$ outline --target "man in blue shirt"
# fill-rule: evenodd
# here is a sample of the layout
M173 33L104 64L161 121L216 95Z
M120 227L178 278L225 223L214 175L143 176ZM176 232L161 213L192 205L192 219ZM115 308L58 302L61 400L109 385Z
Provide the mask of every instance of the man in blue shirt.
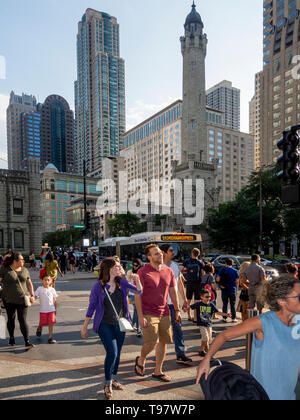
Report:
M225 259L225 268L222 268L219 272L216 280L219 284L222 292L223 310L224 313L227 313L228 301L230 302L232 318L232 322L236 322L236 298L239 286L239 274L237 270L233 268L233 259ZM227 322L227 318L223 318L223 322Z

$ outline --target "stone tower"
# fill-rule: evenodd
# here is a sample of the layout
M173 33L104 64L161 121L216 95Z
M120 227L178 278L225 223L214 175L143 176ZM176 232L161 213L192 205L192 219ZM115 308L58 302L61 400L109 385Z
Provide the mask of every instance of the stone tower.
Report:
M208 156L206 110L205 63L207 43L207 36L203 32L204 26L200 15L196 10L196 5L193 1L192 10L184 23L185 36L180 38L183 58L183 104L181 140L182 148L182 156L180 166L177 161L172 162L173 172L173 178L179 180L183 183L188 181L192 182L192 193L185 202L181 215L172 214L170 222L174 230L183 229L187 232L201 233L206 243L205 226L208 209L218 207L219 201L219 190L215 188L216 182L218 159L209 160ZM186 209L194 208L198 216L192 219ZM199 184L201 189L197 190ZM199 194L201 198L199 205ZM183 196L187 196L186 191Z
M184 26L185 32L185 36L180 38L183 58L183 104L182 127L182 163L186 162L190 160L208 162L207 149L206 107L205 70L205 63L207 44L207 36L203 32L204 26L200 14L196 11L196 7L193 1L192 10L186 19Z

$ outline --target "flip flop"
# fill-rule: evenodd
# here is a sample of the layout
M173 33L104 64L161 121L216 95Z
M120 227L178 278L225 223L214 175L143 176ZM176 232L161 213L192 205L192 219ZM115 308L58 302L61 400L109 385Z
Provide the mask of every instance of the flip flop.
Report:
M143 377L145 376L144 372L145 368L144 366L140 366L138 363L139 357L138 355L135 362L135 371L137 375ZM137 369L137 368L140 369L140 373Z
M159 380L163 382L168 383L172 381L171 377L167 376L169 375L164 374L158 375L152 374L152 377L155 379Z

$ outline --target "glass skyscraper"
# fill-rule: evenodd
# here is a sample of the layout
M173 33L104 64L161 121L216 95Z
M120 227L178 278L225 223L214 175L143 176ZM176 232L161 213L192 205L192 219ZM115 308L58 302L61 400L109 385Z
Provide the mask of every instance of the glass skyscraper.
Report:
M103 156L111 156L118 155L121 148L121 136L125 131L125 71L124 60L120 58L119 35L119 26L116 19L108 14L88 8L81 21L78 25L77 46L77 68L78 76L75 85L75 135L76 169L79 174L83 174L83 160L86 160L87 171L101 176L101 165Z

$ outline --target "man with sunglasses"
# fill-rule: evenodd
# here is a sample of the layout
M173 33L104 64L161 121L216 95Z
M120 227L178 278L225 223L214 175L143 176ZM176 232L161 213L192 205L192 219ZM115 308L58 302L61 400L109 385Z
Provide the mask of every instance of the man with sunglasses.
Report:
M185 347L182 328L181 324L176 322L176 315L174 307L170 298L168 295L168 305L170 309L171 321L173 333L173 339L175 346L175 350L177 358L176 361L179 364L189 365L193 360L189 358L185 355ZM175 252L173 248L168 244L164 244L159 247L163 253L164 265L170 267L174 273L176 282L176 289L180 294L183 300L183 306L182 308L185 313L187 310L187 301L185 291L182 280L182 275L179 267L177 263L173 261L175 256Z

